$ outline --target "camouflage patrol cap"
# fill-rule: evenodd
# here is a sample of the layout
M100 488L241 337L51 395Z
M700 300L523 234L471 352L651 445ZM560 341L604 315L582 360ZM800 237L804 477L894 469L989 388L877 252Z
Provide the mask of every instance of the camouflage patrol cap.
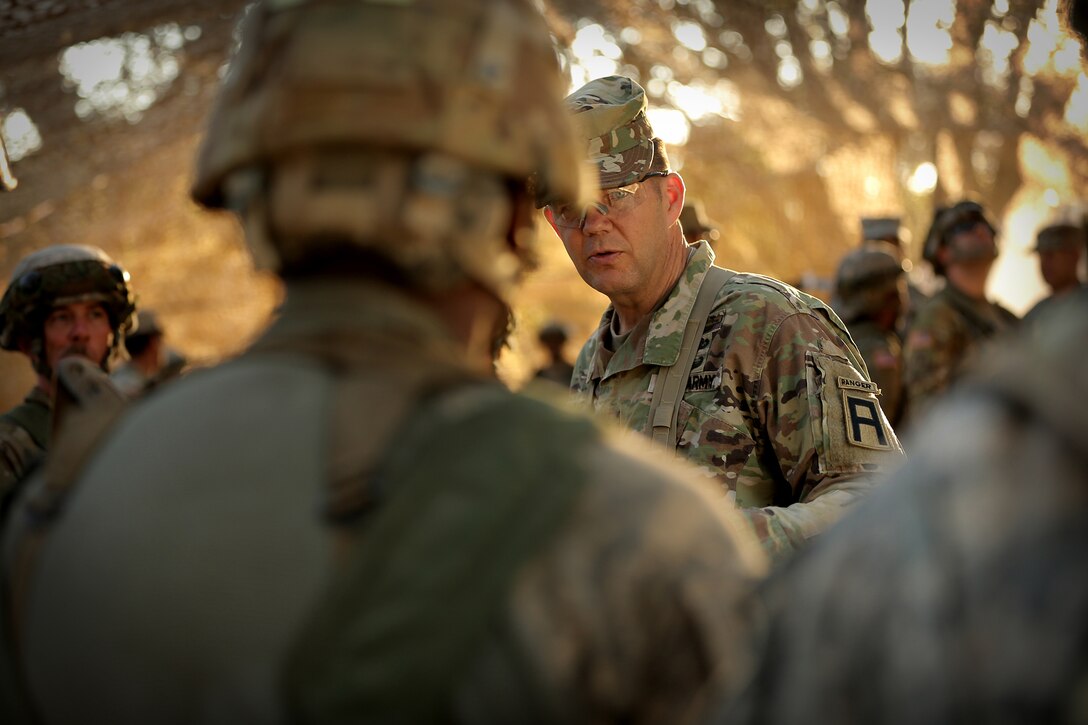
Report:
M135 305L127 272L99 248L85 245L55 245L30 254L17 264L0 304L0 348L16 350L41 338L43 324L50 311L58 306L83 301L96 301L102 303L107 312L114 335L114 346L118 345L125 332L131 327Z
M835 279L832 305L846 322L863 318L873 313L886 299L889 293L896 288L905 271L893 245L886 241L869 242L845 255L839 265Z
M901 220L897 217L861 217L862 241L886 241L899 243L901 231Z
M587 197L589 176L571 122L560 100L563 86L554 47L543 18L529 0L265 0L247 13L239 52L220 91L198 162L192 193L205 206L228 206L241 212L257 264L281 271L305 266L305 259L352 247L383 258L413 281L428 287L448 285L467 276L501 293L532 263L533 215L510 208L512 198L528 197L530 176L535 193L576 203Z
M668 163L662 142L655 137L646 115L647 101L643 88L632 79L624 76L609 76L591 81L568 96L566 102L582 138L588 142L587 157L599 170L599 187L605 189L623 186L639 181L649 172L668 170Z
M1071 224L1054 224L1046 227L1039 231L1036 237L1036 245L1032 251L1039 252L1057 251L1067 249L1079 249L1085 240L1085 232L1081 228Z

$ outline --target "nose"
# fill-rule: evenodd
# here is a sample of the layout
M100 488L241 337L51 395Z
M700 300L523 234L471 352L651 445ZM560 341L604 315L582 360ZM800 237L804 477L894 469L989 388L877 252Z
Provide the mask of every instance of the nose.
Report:
M600 207L591 204L586 213L585 219L582 228L583 232L587 234L592 234L609 226L611 221L606 213L601 211Z
M81 314L75 314L71 327L69 331L69 337L73 340L85 340L89 338L89 330L90 322L88 316Z

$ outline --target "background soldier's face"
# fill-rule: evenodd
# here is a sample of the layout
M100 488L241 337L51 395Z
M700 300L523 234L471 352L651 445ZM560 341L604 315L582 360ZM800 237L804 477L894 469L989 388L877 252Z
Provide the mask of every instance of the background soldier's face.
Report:
M996 256L996 242L993 232L985 223L979 222L968 228L953 233L947 243L948 258L949 262L991 264Z
M1060 289L1077 284L1078 280L1078 266L1080 254L1080 249L1074 246L1068 248L1039 251L1040 271L1045 281L1051 288Z
M99 366L105 361L112 343L113 335L108 314L102 304L97 302L75 302L55 307L46 319L44 326L44 355L46 364L54 371L62 358L72 355L81 355Z

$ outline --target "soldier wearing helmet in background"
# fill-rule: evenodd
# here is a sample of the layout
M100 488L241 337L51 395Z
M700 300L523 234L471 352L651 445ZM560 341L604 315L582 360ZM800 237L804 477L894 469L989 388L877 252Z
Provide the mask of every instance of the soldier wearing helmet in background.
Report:
M552 321L542 327L538 333L538 339L548 356L548 362L538 370L535 378L552 382L562 385L564 389L569 388L571 377L573 373L573 366L565 357L564 348L569 338L569 333L566 325L558 321Z
M902 346L896 330L907 305L906 274L893 246L883 242L870 242L861 248L848 253L840 263L836 274L832 305L849 329L853 339L864 359L872 381L879 386L881 405L893 426L898 425L903 409Z
M607 76L590 82L567 97L567 104L582 134L584 155L598 168L598 198L590 205L551 204L545 213L583 279L612 302L577 359L571 390L585 403L652 439L661 447L695 463L718 484L722 496L738 505L768 552L783 559L828 528L875 483L880 470L899 461L902 449L883 412L861 357L839 317L821 301L770 277L729 271L714 265L715 254L707 241L687 245L679 221L685 198L684 180L669 168L666 149L647 121L644 89L626 76Z
M937 211L927 237L923 255L936 274L944 278L946 284L919 309L908 333L904 350L908 408L912 417L918 414L946 389L972 364L986 341L1014 327L1018 319L1012 313L986 298L986 283L998 253L995 228L980 205L972 201L963 201Z
M188 362L183 355L167 346L163 327L160 322L158 314L153 310L142 308L137 314L137 324L135 330L126 337L124 343L129 359L111 374L111 380L121 393L131 398L143 394L183 373Z
M713 245L720 238L720 233L716 224L706 214L703 203L698 199L689 199L685 204L681 212L680 221L685 240L692 246L701 240L706 240Z
M105 371L131 325L134 303L126 272L98 248L79 245L57 245L29 254L18 263L0 303L0 345L6 350L20 352L28 357L37 376L37 382L22 404L0 416L0 499L6 498L41 458L49 447L52 435L55 376L59 360L71 356L82 356Z
M873 244L879 246L884 243L892 245L895 254L904 268L908 295L896 331L902 340L916 312L928 297L919 284L913 277L917 277L919 270L915 269L908 253L910 234L903 226L899 217L866 217L861 219L862 238L861 247Z
M134 404L74 483L28 490L14 512L6 571L33 574L9 584L19 663L30 701L44 723L119 722L663 722L698 716L705 701L735 684L750 658L739 635L750 624L744 602L763 555L731 511L719 512L678 467L652 459L576 417L511 393L490 377L493 340L506 326L508 294L531 264L534 242L531 188L552 198L578 200L585 175L561 100L562 84L548 31L534 7L525 0L421 0L414 3L271 0L250 10L200 158L193 194L206 205L237 209L257 258L278 270L287 289L280 316L252 348L233 362L189 376Z
M1036 245L1034 251L1038 254L1040 271L1044 280L1051 290L1051 294L1038 302L1025 316L1025 322L1032 323L1036 320L1059 300L1074 293L1084 294L1087 286L1079 277L1079 268L1087 236L1082 228L1071 224L1054 224L1041 229L1036 236Z

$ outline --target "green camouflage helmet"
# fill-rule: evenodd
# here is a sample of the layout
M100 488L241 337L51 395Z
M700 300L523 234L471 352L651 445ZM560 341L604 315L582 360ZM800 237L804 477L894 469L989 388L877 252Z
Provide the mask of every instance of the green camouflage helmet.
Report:
M0 348L14 351L29 349L41 344L45 319L55 307L75 302L98 301L105 307L114 335L113 350L117 349L133 322L135 306L128 273L99 248L81 245L55 245L35 252L22 259L16 267L0 304Z
M532 207L520 208L530 177L536 194L576 201L588 193L589 172L579 155L573 129L561 103L563 85L550 35L540 14L528 0L267 0L248 12L240 48L221 90L199 159L192 195L207 207L228 206L241 212L249 242L259 265L287 272L348 246L374 253L407 274L412 283L430 288L448 286L469 277L503 296L533 261L535 240Z
M941 247L947 244L951 236L963 227L973 225L982 222L996 237L997 230L981 205L973 201L965 200L948 207L939 208L935 213L933 221L928 232L923 252L923 258L932 265L936 274L944 275L944 268L937 256ZM993 255L997 254L995 245Z
M871 241L845 255L841 261L836 274L833 293L832 306L844 321L848 323L867 318L875 314L880 308L888 303L889 296L896 291L905 273L895 247L888 242Z

